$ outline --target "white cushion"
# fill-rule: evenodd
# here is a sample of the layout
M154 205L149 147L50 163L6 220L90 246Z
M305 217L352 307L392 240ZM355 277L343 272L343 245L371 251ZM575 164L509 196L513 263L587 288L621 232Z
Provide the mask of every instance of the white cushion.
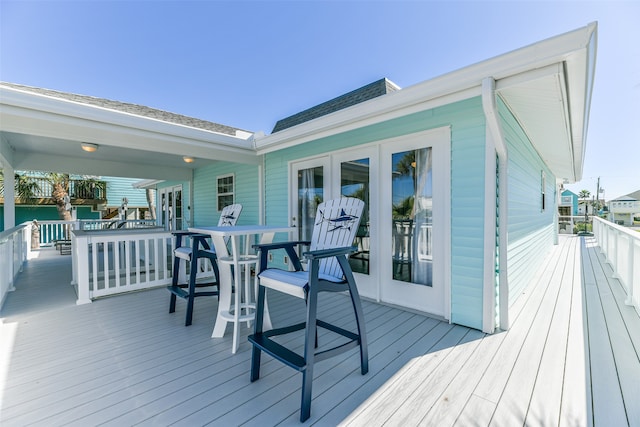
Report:
M305 289L309 281L309 271L287 271L273 268L275 269L268 269L259 274L260 285L300 298L304 299L306 295ZM318 279L330 281L336 283L342 283L342 279L320 273Z
M187 260L191 260L192 250L192 248L187 246L181 246L183 247L176 248L174 251L174 256Z

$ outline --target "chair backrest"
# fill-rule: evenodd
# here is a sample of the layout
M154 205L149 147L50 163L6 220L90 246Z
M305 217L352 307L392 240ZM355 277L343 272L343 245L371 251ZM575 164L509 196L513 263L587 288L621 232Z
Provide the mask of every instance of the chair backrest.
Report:
M359 226L364 206L364 202L358 199L342 197L342 198L326 201L318 205L314 227L311 241L310 250L316 250L352 246ZM321 261L319 267L320 273L339 278L343 277L342 270L335 258L326 258Z
M224 207L222 211L219 219L218 226L233 226L235 225L242 210L242 204L232 204Z

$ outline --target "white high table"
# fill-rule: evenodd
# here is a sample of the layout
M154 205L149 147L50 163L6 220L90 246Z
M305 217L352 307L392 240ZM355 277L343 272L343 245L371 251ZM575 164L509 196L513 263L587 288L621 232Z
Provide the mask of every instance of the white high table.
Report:
M236 353L239 343L239 326L240 322L253 320L256 311L250 312L249 307L256 308L251 303L250 266L254 264L258 268L259 260L257 255L251 255L250 250L254 240L253 236L259 236L262 244L271 243L276 232L293 232L295 228L287 226L247 225L234 226L189 227L190 232L210 235L217 255L219 271L219 305L212 335L213 338L223 338L228 321L234 323L232 353ZM241 267L245 268L245 304L241 303L242 281ZM232 297L234 281L235 279L236 300L232 311ZM230 253L225 240L229 236L231 243L231 251ZM241 252L241 240L244 236L244 251ZM246 309L244 315L240 314L242 307ZM265 322L269 321L265 310ZM232 274L231 266L234 266L234 274Z

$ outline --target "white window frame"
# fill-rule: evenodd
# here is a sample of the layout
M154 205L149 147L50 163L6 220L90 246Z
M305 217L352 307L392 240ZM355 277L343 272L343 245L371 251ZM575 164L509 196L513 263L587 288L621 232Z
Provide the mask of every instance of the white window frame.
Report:
M229 174L221 175L216 177L216 208L218 212L221 212L223 208L228 205L222 206L221 205L220 197L224 196L225 197L231 195L232 199L231 205L235 203L235 176L234 172ZM232 178L231 188L231 192L227 192L221 193L219 192L220 186L220 181L229 177Z

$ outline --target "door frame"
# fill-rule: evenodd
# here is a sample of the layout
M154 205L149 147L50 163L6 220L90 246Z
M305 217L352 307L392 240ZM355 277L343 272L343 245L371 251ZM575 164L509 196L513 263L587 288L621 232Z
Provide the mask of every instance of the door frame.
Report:
M181 194L180 200L181 202L181 220L180 229L183 229L185 225L185 219L184 186L181 184L165 187L157 190L158 196L158 205L157 209L160 213L159 217L162 223L160 225L164 227L167 230L179 230L176 227L176 219L175 212L173 215L169 215L168 195L171 194L171 207L175 210L175 195L178 190ZM167 201L167 207L163 206L163 199Z
M433 180L434 220L434 265L433 278L441 289L433 292L438 299L431 307L427 307L402 301L389 292L385 295L385 284L406 288L408 296L414 295L408 301L420 301L425 293L431 293L428 288L408 282L396 281L392 279L392 266L384 261L385 257L391 258L390 245L379 247L379 256L382 261L380 288L380 298L383 302L440 316L450 320L451 269L451 134L449 126L386 139L379 142L380 150L380 167L379 174L383 177L391 177L391 155L396 152L432 147ZM384 205L379 204L380 242L390 242L392 238L392 228L385 228L384 224L391 224L391 210L385 200ZM379 191L384 197L392 195L391 181L382 179Z
M441 127L384 139L356 146L288 161L289 198L289 222L297 212L297 175L292 172L302 169L320 166L325 167L324 199L338 197L340 192L339 175L332 173L344 159L370 157L371 196L370 197L371 233L379 234L371 242L371 262L381 265L381 254L384 239L379 237L383 211L388 207L382 203L380 187L382 183L379 177L383 168L381 159L384 146L390 146L399 141L420 140L423 147L438 146L444 156L434 157L434 163L438 161L448 166L441 172L439 181L445 185L434 185L434 198L437 196L442 202L441 214L442 232L440 245L443 256L441 260L441 278L443 290L442 309L434 313L417 307L402 306L406 308L440 316L447 320L451 318L451 178L451 126ZM377 267L377 273L369 275L374 286L372 292L367 291L365 296L378 302L392 304L382 300L383 269Z

